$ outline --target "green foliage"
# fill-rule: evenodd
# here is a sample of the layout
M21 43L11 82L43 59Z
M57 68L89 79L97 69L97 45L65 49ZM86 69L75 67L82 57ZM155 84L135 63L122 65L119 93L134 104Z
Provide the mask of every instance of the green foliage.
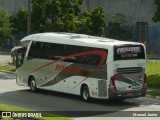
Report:
M11 33L14 29L11 27L10 16L10 15L7 10L1 9L0 7L0 44L5 40L13 38L12 37Z
M76 32L83 33L96 36L104 36L104 29L107 25L105 20L104 17L104 12L102 8L101 7L97 7L92 11L87 11L83 13L82 13L79 23L78 21L78 26L79 30Z
M104 12L102 8L100 7L96 7L91 13L91 20L92 24L89 25L92 25L91 28L92 31L93 29L92 34L93 35L100 36L104 35L104 27L108 26L107 25L106 22L104 18Z
M160 20L160 0L154 0L156 7L156 11L153 18L151 19L155 22L159 22Z
M160 89L160 62L152 61L148 61L147 64L147 86L150 87L159 87Z
M160 96L160 91L158 90L160 89L156 90L147 91L147 94L151 95L153 97Z
M104 17L104 12L102 8L100 7L95 8L93 11L87 11L83 13L82 14L81 8L82 10L82 4L83 0L36 0L32 0L32 33L43 32L49 31L52 32L64 32L83 33L98 36L104 36L104 29L107 25L105 20ZM23 11L25 9L22 9L13 17L17 19L12 21L15 23L15 28L17 24L17 29L17 30L21 31L26 30L26 28L22 30L19 24L18 23L21 21L17 21L20 15L23 19L24 17L22 24L27 22L23 21L28 19L26 18L27 13ZM28 25L24 24L24 27ZM23 25L22 28L24 28ZM21 30L18 29L20 28Z
M8 66L10 65L2 66L0 64L0 70L7 71L15 71L16 70L15 66Z
M45 28L47 24L47 17L48 17L46 13L47 9L47 7L49 4L49 0L32 0L32 31L35 32L44 32L45 30Z
M26 32L27 30L27 12L23 6L22 8L20 8L18 12L15 14L10 17L12 18L10 18L12 23L13 23L12 27L15 28L16 33L17 32Z
M49 2L45 2L46 4L44 8L43 6L43 10L45 7L46 11L46 18L48 19L43 19L43 17L39 18L39 20L42 19L47 22L36 22L37 26L34 28L42 27L40 26L44 25L44 31L48 31L53 32L51 31L58 32L66 32L81 33L90 34L88 35L103 36L104 34L104 29L106 26L106 22L104 18L104 12L102 8L100 7L95 8L94 10L90 12L88 11L84 13L81 12L81 8L83 0L63 0L63 2L60 0L53 0L48 3ZM43 15L39 14L39 17ZM33 6L33 10L34 12L34 8ZM35 16L33 12L33 16ZM42 13L41 12L37 12L40 13ZM42 11L42 7L41 10ZM38 11L38 9L36 10ZM44 9L43 11L45 11ZM39 6L40 8L40 5ZM33 20L34 22L34 19Z

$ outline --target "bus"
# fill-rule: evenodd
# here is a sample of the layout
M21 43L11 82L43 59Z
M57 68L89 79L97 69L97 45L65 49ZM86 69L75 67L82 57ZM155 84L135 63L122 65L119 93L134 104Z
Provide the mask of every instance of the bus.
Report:
M36 92L38 89L42 89L55 91L59 92L72 94L81 96L84 101L88 102L92 98L103 99L107 99L111 100L114 99L121 100L131 98L135 98L145 96L146 92L146 50L144 44L136 42L121 41L102 37L97 37L83 34L65 33L56 33L40 33L34 34L27 36L21 40L22 47L17 51L16 60L16 84L24 86L28 86L32 92Z

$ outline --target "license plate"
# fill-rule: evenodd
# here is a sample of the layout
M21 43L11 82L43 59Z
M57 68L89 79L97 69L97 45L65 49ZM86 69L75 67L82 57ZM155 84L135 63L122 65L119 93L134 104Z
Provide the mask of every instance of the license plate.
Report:
M132 89L140 89L142 87L140 86L132 86Z
M132 93L127 93L127 96L132 96L134 94Z

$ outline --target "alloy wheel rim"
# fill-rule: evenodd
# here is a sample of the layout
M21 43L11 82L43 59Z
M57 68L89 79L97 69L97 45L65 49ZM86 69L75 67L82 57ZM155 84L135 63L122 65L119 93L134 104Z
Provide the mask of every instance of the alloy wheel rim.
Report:
M35 90L35 81L32 81L31 84L31 89L34 90Z
M89 95L88 94L87 90L84 90L83 94L83 98L86 100L87 100Z

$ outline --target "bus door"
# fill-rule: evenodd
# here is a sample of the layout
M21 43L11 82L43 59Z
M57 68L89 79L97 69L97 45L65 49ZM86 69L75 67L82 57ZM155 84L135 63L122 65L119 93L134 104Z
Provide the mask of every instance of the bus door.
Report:
M17 84L22 85L24 85L22 81L24 80L24 74L25 74L23 70L22 71L23 62L24 64L24 59L26 51L26 48L20 48L17 50L16 59L16 70L17 68L16 73L17 73L16 78L17 82L16 80Z

